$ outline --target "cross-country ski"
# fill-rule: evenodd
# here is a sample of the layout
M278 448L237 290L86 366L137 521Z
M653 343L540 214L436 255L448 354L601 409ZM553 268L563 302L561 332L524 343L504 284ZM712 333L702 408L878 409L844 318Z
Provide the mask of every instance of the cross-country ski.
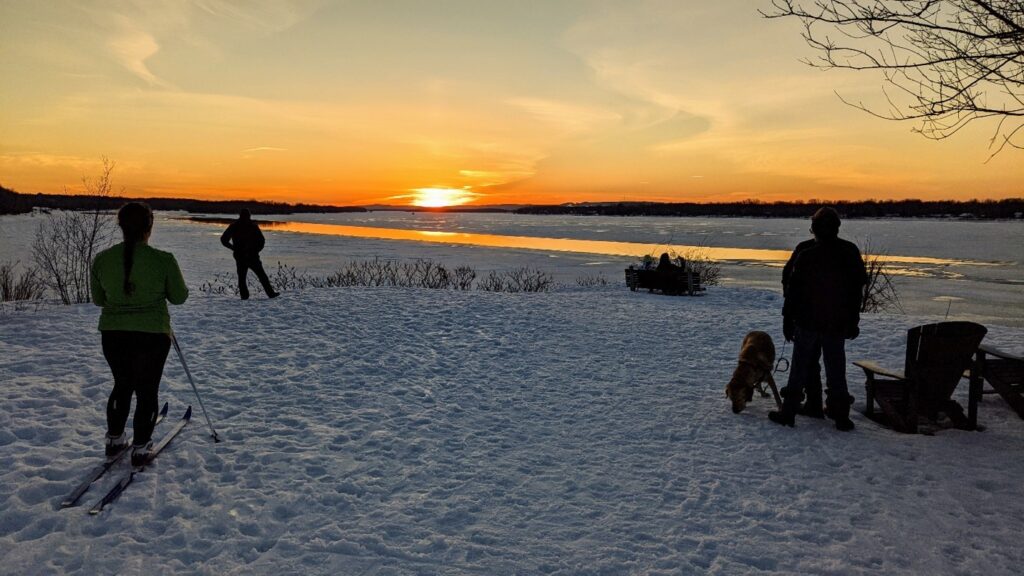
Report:
M145 464L134 468L122 476L118 481L88 512L93 515L100 513L105 507L117 499L127 486L132 483L136 474L142 472L148 464L160 454L167 446L185 427L191 419L192 409L191 404L183 416L162 438L149 452Z
M122 450L112 457L106 458L104 462L98 465L92 469L84 480L80 483L66 496L62 500L60 504L61 509L74 506L90 487L94 483L102 477L127 454L131 452L131 445L129 442ZM169 405L165 402L155 421L154 426L164 419L168 411Z

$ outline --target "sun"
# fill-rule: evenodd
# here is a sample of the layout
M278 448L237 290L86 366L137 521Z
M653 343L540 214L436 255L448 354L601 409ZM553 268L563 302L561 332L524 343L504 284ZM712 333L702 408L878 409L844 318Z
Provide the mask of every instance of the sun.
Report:
M473 200L476 194L467 189L437 188L422 188L413 190L412 201L412 205L422 207L431 207L435 208L453 206L465 204Z

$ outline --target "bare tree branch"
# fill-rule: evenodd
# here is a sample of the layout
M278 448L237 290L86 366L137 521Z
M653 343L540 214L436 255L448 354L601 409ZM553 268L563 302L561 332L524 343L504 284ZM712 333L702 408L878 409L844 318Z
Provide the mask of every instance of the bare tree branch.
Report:
M802 36L818 57L804 62L816 67L882 72L883 92L890 109L881 112L861 103L843 102L884 119L919 122L915 131L930 139L946 139L976 120L996 119L996 125L990 144L994 155L1007 148L1024 149L1024 29L1024 0L771 0L772 9L760 13L768 19L795 17L804 25ZM838 42L827 34L837 30L842 37ZM884 87L897 88L892 93Z

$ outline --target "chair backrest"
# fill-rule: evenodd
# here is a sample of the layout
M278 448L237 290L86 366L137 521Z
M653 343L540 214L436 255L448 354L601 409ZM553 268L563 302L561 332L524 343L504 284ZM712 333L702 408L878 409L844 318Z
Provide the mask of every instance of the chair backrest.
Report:
M906 377L916 383L920 409L933 412L941 407L944 402L950 399L965 369L969 367L976 351L987 331L985 327L974 322L956 321L919 326L908 330L905 370Z

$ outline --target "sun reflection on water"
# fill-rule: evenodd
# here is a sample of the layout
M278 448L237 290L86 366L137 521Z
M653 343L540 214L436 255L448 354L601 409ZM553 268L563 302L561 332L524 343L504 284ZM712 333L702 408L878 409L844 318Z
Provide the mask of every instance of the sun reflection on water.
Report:
M262 227L280 232L339 236L504 248L595 254L615 256L640 257L665 251L667 245L627 242L473 233L403 229L285 221L259 221ZM678 245L671 245L671 249L677 253L698 255L702 258L725 262L739 262L772 267L781 267L792 253L788 250ZM904 276L957 278L963 275L950 269L953 265L998 266L998 263L947 259L917 256L880 255L881 259L890 264L888 269L891 274ZM201 223L222 225L231 219L194 217L188 219Z

